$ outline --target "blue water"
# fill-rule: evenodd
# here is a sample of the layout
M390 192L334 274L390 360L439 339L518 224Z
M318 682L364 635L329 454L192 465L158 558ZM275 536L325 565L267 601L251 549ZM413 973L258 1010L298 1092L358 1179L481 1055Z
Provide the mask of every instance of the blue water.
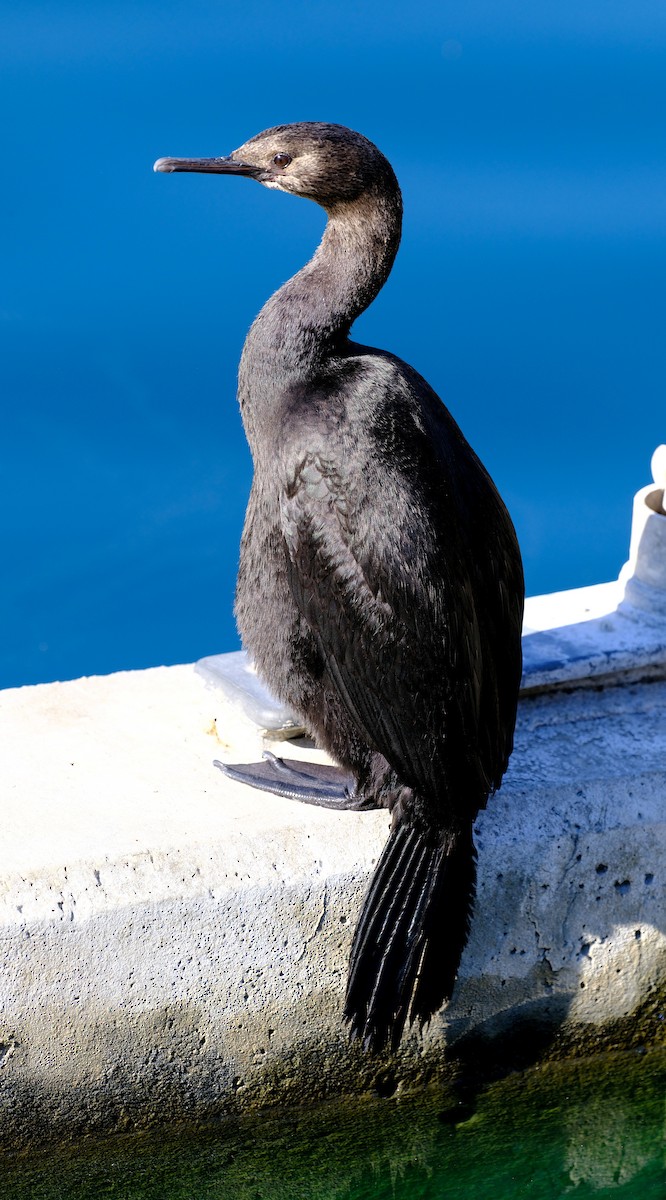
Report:
M666 436L664 336L666 9L653 3L564 0L556 6L452 0L450 4L256 2L232 7L209 0L85 3L18 0L4 4L0 65L3 135L0 433L0 686L195 659L237 646L232 610L238 544L251 468L235 403L235 371L245 331L264 299L311 254L324 225L318 208L234 178L152 175L151 164L160 154L224 154L266 125L297 119L332 119L363 130L390 156L403 186L406 214L403 245L390 282L356 328L357 339L391 349L417 366L444 398L505 494L521 538L530 593L613 579L627 554L632 492L647 481L650 453Z

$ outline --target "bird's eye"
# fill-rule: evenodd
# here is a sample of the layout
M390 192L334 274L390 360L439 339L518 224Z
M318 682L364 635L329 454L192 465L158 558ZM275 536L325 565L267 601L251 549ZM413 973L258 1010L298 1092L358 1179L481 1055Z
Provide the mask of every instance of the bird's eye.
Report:
M276 166L281 167L285 167L289 165L292 160L290 155L286 153L277 153L274 157L273 161Z

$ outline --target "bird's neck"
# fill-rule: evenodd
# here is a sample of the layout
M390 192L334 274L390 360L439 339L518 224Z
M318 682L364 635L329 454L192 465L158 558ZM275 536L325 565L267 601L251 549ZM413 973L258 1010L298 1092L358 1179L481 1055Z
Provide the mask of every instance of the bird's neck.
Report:
M374 194L366 192L359 200L332 208L322 240L312 259L271 297L256 319L248 335L242 356L239 382L242 407L256 408L259 393L266 394L290 383L315 378L329 359L342 350L352 323L377 295L389 275L400 241L402 206L397 183L394 188Z

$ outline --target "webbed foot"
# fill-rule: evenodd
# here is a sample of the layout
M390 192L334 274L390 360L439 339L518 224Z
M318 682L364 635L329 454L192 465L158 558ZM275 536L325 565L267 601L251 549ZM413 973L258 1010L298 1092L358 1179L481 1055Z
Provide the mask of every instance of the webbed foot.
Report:
M338 767L317 763L285 760L268 751L264 751L262 761L248 764L227 764L215 759L214 764L232 779L258 789L306 803L341 811L345 810L356 811L373 808L373 804L355 792L355 779Z

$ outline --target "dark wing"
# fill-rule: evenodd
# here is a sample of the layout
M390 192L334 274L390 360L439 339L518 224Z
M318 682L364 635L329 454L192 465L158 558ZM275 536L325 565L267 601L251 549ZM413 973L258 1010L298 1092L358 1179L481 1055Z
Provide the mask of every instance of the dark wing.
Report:
M522 667L522 630L524 583L521 556L511 519L492 481L480 462L473 456L477 471L469 473L474 494L466 504L472 515L467 533L469 544L480 549L470 556L469 565L474 593L483 667L483 679L477 738L477 753L484 772L486 791L491 792L499 787L511 753Z
M374 505L371 533L359 538L359 496L350 515L350 489L342 465L326 452L308 452L293 469L281 497L282 526L288 553L288 575L295 602L317 640L329 681L368 745L382 754L406 784L445 805L447 791L458 791L457 773L465 774L469 801L469 754L476 742L481 690L481 646L471 585L460 568L460 555L441 555L422 506L404 502L396 509Z

